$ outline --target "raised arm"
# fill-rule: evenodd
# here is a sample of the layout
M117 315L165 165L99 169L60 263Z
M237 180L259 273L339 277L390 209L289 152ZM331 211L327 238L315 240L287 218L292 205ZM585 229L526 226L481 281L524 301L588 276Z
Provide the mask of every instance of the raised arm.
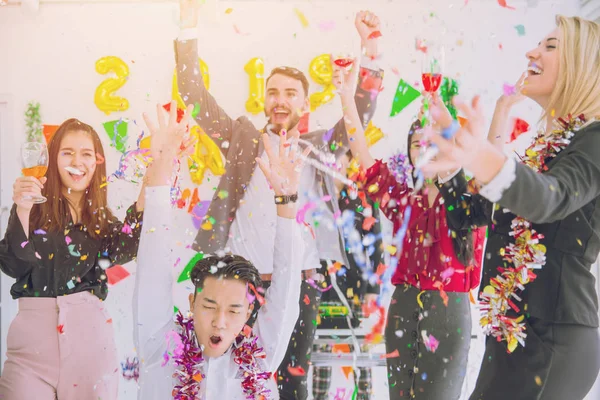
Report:
M268 165L263 159L257 159L258 164L274 191L274 201L277 205L277 220L272 283L266 294L266 302L259 310L255 327L256 333L266 351L266 361L268 371L276 370L284 356L299 313L299 305L302 263L304 259L304 243L299 225L295 220L297 209L297 196L303 158L297 150L297 138L281 137L278 155L272 148L267 135L262 137L269 160ZM310 149L306 149L303 155L307 156Z
M344 95L340 94L343 109L352 104L356 106L359 125L365 129L374 115L377 103L377 98L382 88L383 72L377 65L379 36L381 35L379 18L373 13L366 11L362 11L356 14L355 25L361 39L361 45L362 55L360 59L360 67L358 73L358 79L353 81L351 88L351 93ZM347 148L347 126L343 116L332 129L332 135L325 145L329 149L334 142ZM323 131L319 131L304 135L301 137L316 146L323 145ZM337 66L332 63L334 70ZM354 64L358 64L357 58Z
M163 354L167 349L166 333L174 329L172 289L172 269L175 261L172 253L174 248L171 227L172 219L170 201L171 176L177 159L181 157L180 149L187 127L191 106L187 109L180 123L176 123L177 117L175 107L171 107L168 124L165 120L164 112L159 106L157 110L159 121L158 127L144 114L144 118L152 135L151 152L153 160L146 173L145 218L138 253L136 279L133 302L134 324L134 340L141 364L140 371L140 388L138 399L161 399L171 397L172 381L172 363L166 368L162 366Z
M276 230L276 245L274 251L274 261L272 283L265 295L265 303L259 310L255 327L256 334L261 340L266 352L267 371L273 371L277 369L284 357L299 314L299 303L301 287L301 273L304 250L304 241L301 235L301 229L295 219L278 216Z
M180 25L182 29L180 34L174 45L178 86L181 97L187 105L199 104L200 110L195 117L196 122L219 147L227 158L228 146L222 146L224 141L231 141L232 132L240 122L229 117L227 113L220 107L214 97L210 94L205 86L200 70L198 51L197 34L199 1L192 0L180 0Z

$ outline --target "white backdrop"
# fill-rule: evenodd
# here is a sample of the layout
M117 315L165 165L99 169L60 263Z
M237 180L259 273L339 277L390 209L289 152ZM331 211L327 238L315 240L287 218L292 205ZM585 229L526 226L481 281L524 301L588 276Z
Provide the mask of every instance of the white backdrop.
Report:
M419 37L443 42L446 52L444 73L460 81L462 94L467 97L481 93L489 118L504 83L514 83L526 66L525 52L536 45L553 27L555 13L575 14L578 8L575 0L508 1L516 10L502 9L495 0L433 0L417 2L412 0L322 1L224 1L206 0L198 30L200 54L210 69L211 91L228 113L235 117L245 113L244 105L248 95L248 79L243 67L253 57L264 57L266 73L276 65L291 65L307 71L310 60L322 53L359 53L359 40L353 25L355 11L367 8L379 14L383 22L380 63L386 74L374 121L387 135L372 149L377 157L385 157L404 146L407 129L419 106L418 100L394 118L389 117L393 97L400 77L418 88L421 66L419 54L415 49L415 39ZM155 104L169 101L174 63L172 40L178 33L176 2L142 1L117 2L93 1L42 3L38 13L25 12L18 6L0 7L0 93L9 105L2 117L9 120L0 132L1 186L0 206L10 206L11 185L18 172L18 147L25 137L23 116L27 101L40 101L44 124L58 124L67 118L76 117L96 127L105 142L109 172L115 171L119 155L104 132L102 123L121 118L129 118L129 143L132 147L140 130L133 121L140 123L142 111L153 112ZM105 116L93 103L95 88L108 77L97 74L94 67L97 59L110 55L118 56L128 64L130 71L129 81L117 93L130 101L130 110ZM132 342L131 301L134 280L131 276L113 287L107 300L117 334L121 359L134 354ZM119 216L123 216L125 208L135 200L139 188L134 184L118 182L110 184L110 203ZM311 115L311 127L331 127L341 115L338 98ZM178 216L182 243L196 236L190 216L181 211ZM531 103L525 102L514 113L535 125L539 111ZM201 200L210 200L217 181L208 174L200 191ZM135 384L122 382L120 399L129 400L135 397ZM190 285L182 284L176 287L177 304L185 308L185 294ZM2 312L14 310L14 304L7 304L5 292L9 282L3 277ZM293 9L302 10L310 25L304 29ZM173 271L178 274L188 260L183 260ZM516 25L525 26L525 35L518 35ZM265 119L261 115L252 117L261 126ZM311 91L321 90L311 81ZM126 266L134 274L134 263ZM188 179L182 187L192 187ZM516 146L526 142L524 137Z

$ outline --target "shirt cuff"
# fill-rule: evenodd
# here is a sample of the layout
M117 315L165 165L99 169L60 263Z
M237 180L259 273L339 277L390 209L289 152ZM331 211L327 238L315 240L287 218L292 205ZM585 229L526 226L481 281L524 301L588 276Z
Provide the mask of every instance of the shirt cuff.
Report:
M197 29L195 28L185 28L181 29L177 38L177 41L185 41L190 40L197 39L198 35Z
M360 66L363 68L372 69L370 70L379 71L380 69L377 60L365 55L361 56Z
M449 181L455 177L460 171L461 170L460 168L458 169L449 175L443 178L438 175L438 184L442 185L443 184Z
M500 200L505 190L507 190L512 184L516 178L516 161L512 158L508 158L498 174L487 184L481 187L479 192L482 196L495 203Z

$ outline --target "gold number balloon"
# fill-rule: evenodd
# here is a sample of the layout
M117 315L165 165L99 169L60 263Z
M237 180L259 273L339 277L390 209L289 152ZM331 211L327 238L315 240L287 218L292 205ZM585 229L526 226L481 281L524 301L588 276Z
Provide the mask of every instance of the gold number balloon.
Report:
M312 79L318 84L324 87L322 91L311 94L310 99L311 112L316 110L320 106L329 102L334 98L336 89L332 82L333 74L333 69L331 65L331 58L329 54L323 54L314 58L309 65L309 73Z
M197 140L194 152L188 159L188 165L190 172L191 179L195 184L200 185L203 180L205 171L207 167L215 176L223 175L225 170L220 150L219 148L198 125L191 128L191 134L195 136Z
M245 66L244 69L249 77L249 96L246 102L246 110L253 114L258 114L264 110L265 94L264 63L261 58L255 57L250 60Z
M113 94L126 83L129 75L129 69L126 63L118 57L112 56L108 56L102 58L97 61L95 67L97 72L103 75L113 71L116 75L116 78L108 78L101 83L96 90L94 100L97 107L108 116L111 112L122 111L129 109L129 103L127 99Z
M177 107L184 110L187 106L182 98L178 87L177 70L175 69L173 74L172 93L172 99L177 101ZM207 64L203 60L199 58L199 67L203 82L207 90L210 90L210 82L209 69Z

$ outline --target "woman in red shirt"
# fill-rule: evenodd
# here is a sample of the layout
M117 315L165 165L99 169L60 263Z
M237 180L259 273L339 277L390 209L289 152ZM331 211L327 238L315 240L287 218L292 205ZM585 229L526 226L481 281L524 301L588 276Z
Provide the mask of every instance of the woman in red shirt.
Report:
M394 176L386 163L374 159L369 153L363 129L355 107L345 109L345 119L351 151L365 172L363 177L364 189L393 223L394 233L398 234L406 217L410 218L401 249L397 249L397 265L389 266L396 268L392 278L395 288L389 309L385 333L386 351L390 356L387 360L390 399L410 398L434 400L450 400L459 399L466 370L471 334L471 318L468 292L479 285L484 231L472 231L453 228L453 217L446 218L446 209L437 185L451 179L465 179L463 171L445 173L445 177L430 177L420 191L414 192L408 185L407 179ZM416 121L411 127L408 138L409 160L411 164L419 155L422 139L420 122ZM333 76L340 90L352 90L351 73L337 70Z

